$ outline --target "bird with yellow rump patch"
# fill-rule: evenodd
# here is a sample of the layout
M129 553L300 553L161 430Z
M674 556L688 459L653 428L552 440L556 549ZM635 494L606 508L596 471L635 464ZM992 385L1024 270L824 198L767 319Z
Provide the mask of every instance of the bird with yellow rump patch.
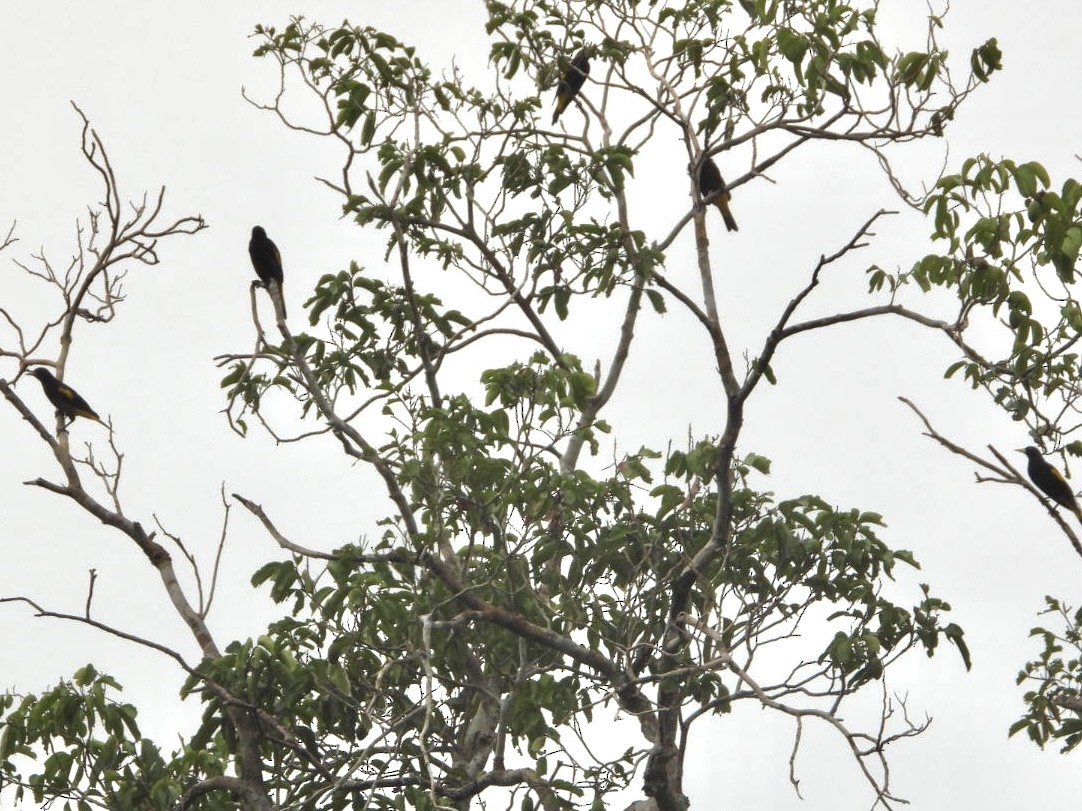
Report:
M730 210L731 195L720 173L718 166L711 157L704 155L700 162L698 177L698 185L699 191L705 202L714 204L718 208L722 215L728 231L739 231L738 226Z
M1071 511L1082 523L1082 512L1071 487L1058 470L1044 459L1037 447L1029 446L1023 450L1028 459L1027 473L1035 486L1057 504Z
M67 422L65 427L73 421L76 417L80 417L101 422L100 417L74 389L59 380L46 367L36 367L29 373L39 380L48 399Z
M573 58L557 87L557 91L555 108L552 118L552 124L556 123L561 115L573 99L577 96L590 72L590 48L584 48Z

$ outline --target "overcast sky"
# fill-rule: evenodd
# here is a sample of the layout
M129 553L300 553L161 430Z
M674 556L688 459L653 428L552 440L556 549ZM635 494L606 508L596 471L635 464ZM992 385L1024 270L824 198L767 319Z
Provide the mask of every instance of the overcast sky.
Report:
M208 561L221 530L220 486L279 509L282 529L299 542L327 549L370 531L377 504L358 497L366 481L329 441L279 447L257 432L242 441L226 425L214 355L250 349L248 231L260 222L283 250L290 315L297 314L316 278L357 259L378 269L381 243L339 219L339 200L312 179L336 171L335 153L243 102L241 88L264 95L277 79L271 62L251 58L255 23L283 24L293 12L333 24L345 19L382 26L420 46L422 58L444 66L455 53L466 68L484 69L480 2L218 3L48 2L0 4L5 46L0 52L0 230L17 220L18 245L0 257L0 302L30 316L43 314L11 260L41 250L62 264L72 251L74 220L99 191L79 152L79 122L69 103L77 102L104 139L126 197L166 185L168 214L203 214L210 230L163 244L161 266L133 271L121 317L107 327L81 327L67 377L115 425L126 455L123 494L128 513L149 525L153 514ZM915 551L924 569L902 585L925 581L952 603L974 655L969 675L949 648L929 661L918 655L892 671L892 687L908 692L910 711L935 717L928 733L893 750L893 788L917 809L1076 806L1082 781L1077 760L1005 735L1023 707L1014 675L1037 648L1027 637L1047 593L1078 603L1081 563L1039 504L1018 488L975 484L972 470L921 436L919 423L895 399L901 393L916 400L942 431L978 450L990 441L1005 451L1028 443L1023 430L942 372L954 357L942 340L903 324L857 324L794 343L774 363L782 385L756 393L741 446L775 460L770 485L782 498L815 491L834 503L884 513L887 543ZM0 596L29 595L58 610L79 611L90 567L99 571L97 611L105 619L193 650L150 568L121 537L100 527L71 505L20 482L56 473L46 449L10 408L0 410ZM1082 64L1077 38L1082 12L1074 3L955 0L943 38L963 61L972 46L998 36L1006 69L964 107L949 134L949 167L975 152L1043 162L1057 181L1078 171L1082 125L1074 98ZM733 199L741 230L725 244L731 255L721 294L735 346L753 349L822 253L834 252L876 209L900 207L865 155L811 154L779 167L772 184L748 184ZM694 807L706 808L720 795L731 809L849 809L871 803L836 735L809 728L799 766L804 802L793 795L786 773L793 726L768 712L746 710L721 723L706 758L686 778ZM0 608L0 686L36 691L91 660L124 682L134 703L156 702L145 730L167 744L180 713L169 704L181 677L162 657L9 606ZM659 349L634 358L613 416L620 452L717 428L715 390L695 391L694 360L711 363L705 352L676 364L668 347L703 344L695 324L677 314L667 323L651 317L640 327ZM250 519L234 511L222 594L211 624L221 641L258 634L275 611L245 588L250 572L277 552ZM879 226L877 241L823 284L819 308L862 288L861 269L874 262L893 270L930 251L928 223L909 211ZM906 176L931 178L945 155L941 145L911 151ZM922 4L889 0L886 19L911 31ZM82 421L72 429L72 442L103 442L100 427ZM20 381L19 390L41 414L49 413L35 381ZM651 169L644 166L637 194L650 198ZM12 379L15 365L0 360L0 375Z

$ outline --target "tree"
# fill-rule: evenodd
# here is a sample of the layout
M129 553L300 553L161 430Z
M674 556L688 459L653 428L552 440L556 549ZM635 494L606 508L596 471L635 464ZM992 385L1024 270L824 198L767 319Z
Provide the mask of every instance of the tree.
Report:
M797 748L804 724L816 718L842 735L880 804L895 807L886 755L889 744L922 731L884 697L881 717L842 721L853 698L885 683L887 668L915 647L931 654L945 638L969 661L962 630L942 617L950 607L923 584L913 597L892 577L917 561L880 538L881 516L812 494L769 492L770 461L740 445L746 411L760 385L782 385L771 364L792 343L858 319L897 316L941 333L961 354L953 372L1057 445L1072 403L1077 309L1070 294L1078 243L1076 183L1056 193L1039 165L974 158L923 197L910 193L892 171L894 156L910 141L941 136L968 95L1000 66L994 40L973 51L962 82L934 37L943 20L930 16L926 48L894 55L877 31L875 9L822 0L799 3L703 2L668 6L630 2L487 4L492 70L488 76L435 75L410 46L383 32L348 24L330 30L301 20L259 29L261 55L280 67L283 92L264 105L289 126L332 139L344 150L340 177L325 181L360 228L386 245L386 268L352 267L323 276L307 303L309 333L278 316L264 329L252 287L257 349L223 355L232 424L243 434L253 419L277 438L308 441L328 433L387 496L387 517L357 542L328 551L304 548L277 529L276 511L243 494L232 495L288 554L252 577L290 610L260 638L221 645L206 628L206 594L185 591L172 568L177 549L195 566L180 538L146 531L118 496L119 464L73 455L59 423L55 440L12 384L0 380L0 393L53 451L65 482L30 482L69 499L131 540L153 565L199 648L198 661L145 638L183 668L185 696L203 704L202 724L176 753L140 737L135 709L115 698L116 682L91 666L44 695L5 698L0 757L5 780L43 801L61 797L79 807L228 808L465 807L477 796L533 807L608 807L616 791L631 787L641 808L682 809L689 735L745 701L793 717ZM740 221L740 196L800 147L871 151L906 202L926 209L945 248L903 273L868 267L868 305L815 317L805 314L824 273L857 255L887 211L874 211L843 245L829 246L738 368L725 302L716 294L729 239L698 195L695 179L707 155L723 170ZM635 352L638 321L649 312L696 319L718 383L718 423L678 444L611 451L609 414ZM57 335L61 370L90 294L113 313L116 262L153 256L157 238L199 230L198 218L162 230L138 216L129 230L101 143L91 134L84 151L105 182L104 248L89 247L68 277L37 270L61 295L62 318L1 349L23 369ZM556 82L584 47L593 57L589 79L555 128L546 124ZM669 166L672 185L647 209L634 173L649 165ZM928 423L929 433L1006 482L1026 481L1002 454L987 460L954 444ZM1047 264L1058 274L1051 328L1030 300ZM293 120L282 100L297 89L318 101L325 120ZM593 746L612 717L623 718L624 746L610 754ZM1002 358L988 329L1007 329L1010 351ZM296 407L298 422L282 419L279 404ZM953 304L950 317L932 315L945 297ZM217 572L198 572L212 594Z

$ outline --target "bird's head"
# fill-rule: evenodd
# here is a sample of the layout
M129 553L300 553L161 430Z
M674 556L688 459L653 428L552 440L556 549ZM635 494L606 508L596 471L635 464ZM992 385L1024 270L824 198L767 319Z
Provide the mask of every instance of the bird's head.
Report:
M266 239L266 233L263 227L257 225L252 228L252 237L259 239Z
M54 377L50 371L45 367L39 366L31 370L30 374L41 381L46 381L54 379Z
M1020 452L1024 453L1030 459L1041 459L1042 456L1039 450L1033 446L1028 446L1024 448L1016 449Z

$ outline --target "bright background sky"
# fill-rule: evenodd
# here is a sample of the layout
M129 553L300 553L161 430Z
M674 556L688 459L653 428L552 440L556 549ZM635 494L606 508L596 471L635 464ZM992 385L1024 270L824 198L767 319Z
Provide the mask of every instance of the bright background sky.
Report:
M213 356L250 348L248 232L260 222L283 251L288 304L295 319L318 276L358 259L380 273L382 242L339 220L339 200L312 179L336 172L336 153L243 102L241 88L264 95L277 81L272 62L250 58L255 23L282 24L295 12L333 25L343 19L380 26L414 43L431 63L485 70L480 2L446 2L200 3L183 7L121 2L63 3L4 3L0 106L7 113L0 140L0 228L17 219L20 242L0 258L0 302L29 318L49 312L10 261L43 250L60 266L71 255L74 220L99 193L95 178L78 152L79 122L68 101L78 102L106 143L126 198L166 185L168 215L203 214L210 230L163 243L159 267L133 269L120 317L107 327L81 326L68 364L68 380L115 424L126 456L123 495L128 514L151 527L154 515L209 563L221 529L220 486L266 505L296 542L326 549L372 531L379 501L368 496L369 483L327 439L279 447L257 431L243 441L228 430ZM834 503L884 513L887 543L916 551L924 570L902 583L928 582L952 603L973 651L974 669L967 675L952 649L929 661L918 654L890 671L892 689L908 694L910 712L935 718L928 733L892 749L893 788L916 808L1069 807L1082 789L1077 761L1005 736L1023 708L1014 675L1037 648L1027 637L1047 593L1076 601L1080 562L1037 502L1019 489L974 484L973 469L936 448L895 396L913 397L942 431L972 448L1014 449L1028 442L1022 429L941 372L954 357L943 341L904 324L882 320L814 334L784 350L774 366L782 385L755 394L741 446L774 459L770 487L783 497L815 491ZM132 547L64 501L20 482L56 473L46 449L10 409L0 411L0 596L27 595L63 612L82 609L88 568L99 572L95 609L99 618L195 652L153 572ZM719 292L735 346L754 348L822 253L832 253L876 208L901 208L865 153L809 150L773 173L776 184L748 184L733 199L740 234L710 233L726 275ZM956 0L942 38L963 66L971 47L996 35L1006 69L964 107L949 133L949 168L976 151L1044 163L1057 183L1078 169L1082 127L1074 97L1082 61L1076 40L1082 13L1075 4ZM764 711L746 710L726 719L689 766L686 785L696 808L724 795L728 809L864 809L871 800L836 735L808 727L798 767L804 801L786 783L792 725ZM33 619L23 606L0 607L0 687L37 691L90 660L120 679L143 712L145 731L167 745L184 714L171 706L181 674L161 657L74 626ZM618 453L718 428L716 381L693 370L710 366L696 325L678 313L671 319L646 318L640 342L613 413ZM210 622L220 641L258 634L275 612L245 585L253 569L278 553L251 519L234 509L219 601ZM881 223L873 245L832 272L811 309L859 302L862 268L874 262L895 270L928 251L930 223L909 212ZM885 2L883 37L889 44L914 35L922 4ZM907 178L930 178L945 156L941 144L899 153ZM644 207L665 180L664 167L642 167L637 192ZM39 414L49 413L36 381L23 380L18 389ZM72 430L72 444L104 439L100 427L81 421ZM677 216L660 211L658 233ZM13 378L14 364L0 361L0 374Z

